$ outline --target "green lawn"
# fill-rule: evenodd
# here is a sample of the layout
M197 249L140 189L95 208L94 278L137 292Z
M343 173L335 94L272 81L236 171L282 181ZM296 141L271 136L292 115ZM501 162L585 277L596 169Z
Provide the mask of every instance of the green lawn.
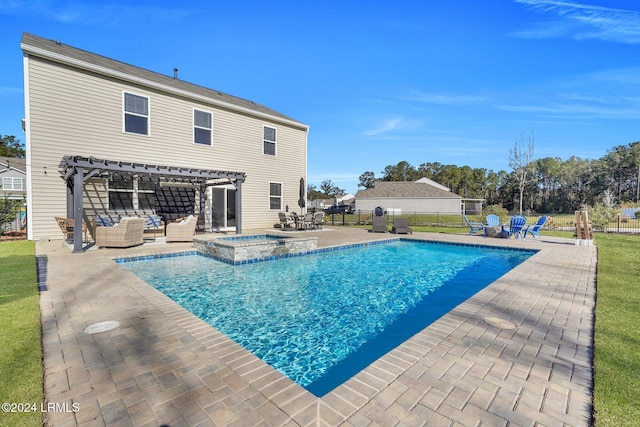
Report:
M0 317L2 324L0 331L0 403L27 403L36 405L36 412L8 413L3 411L0 415L0 426L33 426L42 425L42 415L40 405L43 399L42 390L43 383L40 317L36 273L35 246L33 241L0 242Z
M597 294L595 344L595 415L597 427L607 427L636 426L640 425L640 278L640 236L624 235L596 234L595 241L598 248Z
M637 426L640 419L640 324L640 236L628 235L596 234L595 238L598 250L597 297L595 335L595 407L596 427ZM20 241L0 243L0 316L3 326L0 336L0 402L21 403L30 402L39 404L42 400L42 375L40 325L36 273L34 242ZM42 415L37 412L20 414L4 413L0 415L0 426L33 426L42 424ZM466 233L465 229L417 226L413 230L452 233ZM570 232L547 232L541 234L565 237L573 237Z

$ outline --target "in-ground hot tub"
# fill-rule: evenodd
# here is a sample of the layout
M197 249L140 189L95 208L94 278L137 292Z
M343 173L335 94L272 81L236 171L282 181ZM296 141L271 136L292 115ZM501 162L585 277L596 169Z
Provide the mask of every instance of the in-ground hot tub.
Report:
M221 237L213 236L206 236L194 237L193 241L197 250L229 263L235 264L262 261L279 257L298 255L308 253L317 249L317 237L297 236L284 236L277 234L264 233L248 235L226 236Z

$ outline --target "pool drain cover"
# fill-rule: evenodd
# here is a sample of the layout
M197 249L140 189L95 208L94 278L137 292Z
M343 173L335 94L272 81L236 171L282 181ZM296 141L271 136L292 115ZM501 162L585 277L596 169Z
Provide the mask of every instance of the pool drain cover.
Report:
M506 320L494 317L484 317L484 322L490 325L498 328L503 329L511 330L516 328L516 325Z
M94 323L85 328L83 331L88 334L92 334L104 332L114 329L120 326L120 323L116 321L104 321L102 322Z

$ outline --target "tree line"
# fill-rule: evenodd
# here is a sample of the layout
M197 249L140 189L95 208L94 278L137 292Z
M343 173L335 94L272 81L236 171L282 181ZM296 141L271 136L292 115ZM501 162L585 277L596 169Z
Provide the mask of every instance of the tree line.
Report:
M548 213L568 213L584 207L600 204L607 206L640 206L640 141L611 148L603 158L595 160L573 156L566 160L555 157L548 157L531 161L519 167L511 164L514 170L510 172L443 164L436 162L428 162L415 166L405 161L385 167L378 179L373 172L367 171L360 175L359 187L370 188L378 181L413 181L425 177L448 187L453 192L465 198L485 199L485 205L500 205L510 211L518 211L521 194L524 209L531 212ZM523 175L523 167L528 172Z

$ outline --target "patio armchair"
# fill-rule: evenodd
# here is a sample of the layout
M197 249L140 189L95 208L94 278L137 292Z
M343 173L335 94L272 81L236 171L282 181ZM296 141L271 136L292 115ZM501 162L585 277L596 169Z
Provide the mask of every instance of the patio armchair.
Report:
M191 242L195 233L198 216L196 215L190 215L186 218L181 220L167 225L166 230L166 242Z
M74 233L75 221L73 218L54 217L57 223L63 234L63 240L67 240L69 237L69 235ZM84 220L82 222L83 242L88 242L87 234L88 230L87 226Z
M123 217L119 223L113 226L96 226L96 246L109 247L125 248L143 244L143 236L145 224L145 219L136 217Z

